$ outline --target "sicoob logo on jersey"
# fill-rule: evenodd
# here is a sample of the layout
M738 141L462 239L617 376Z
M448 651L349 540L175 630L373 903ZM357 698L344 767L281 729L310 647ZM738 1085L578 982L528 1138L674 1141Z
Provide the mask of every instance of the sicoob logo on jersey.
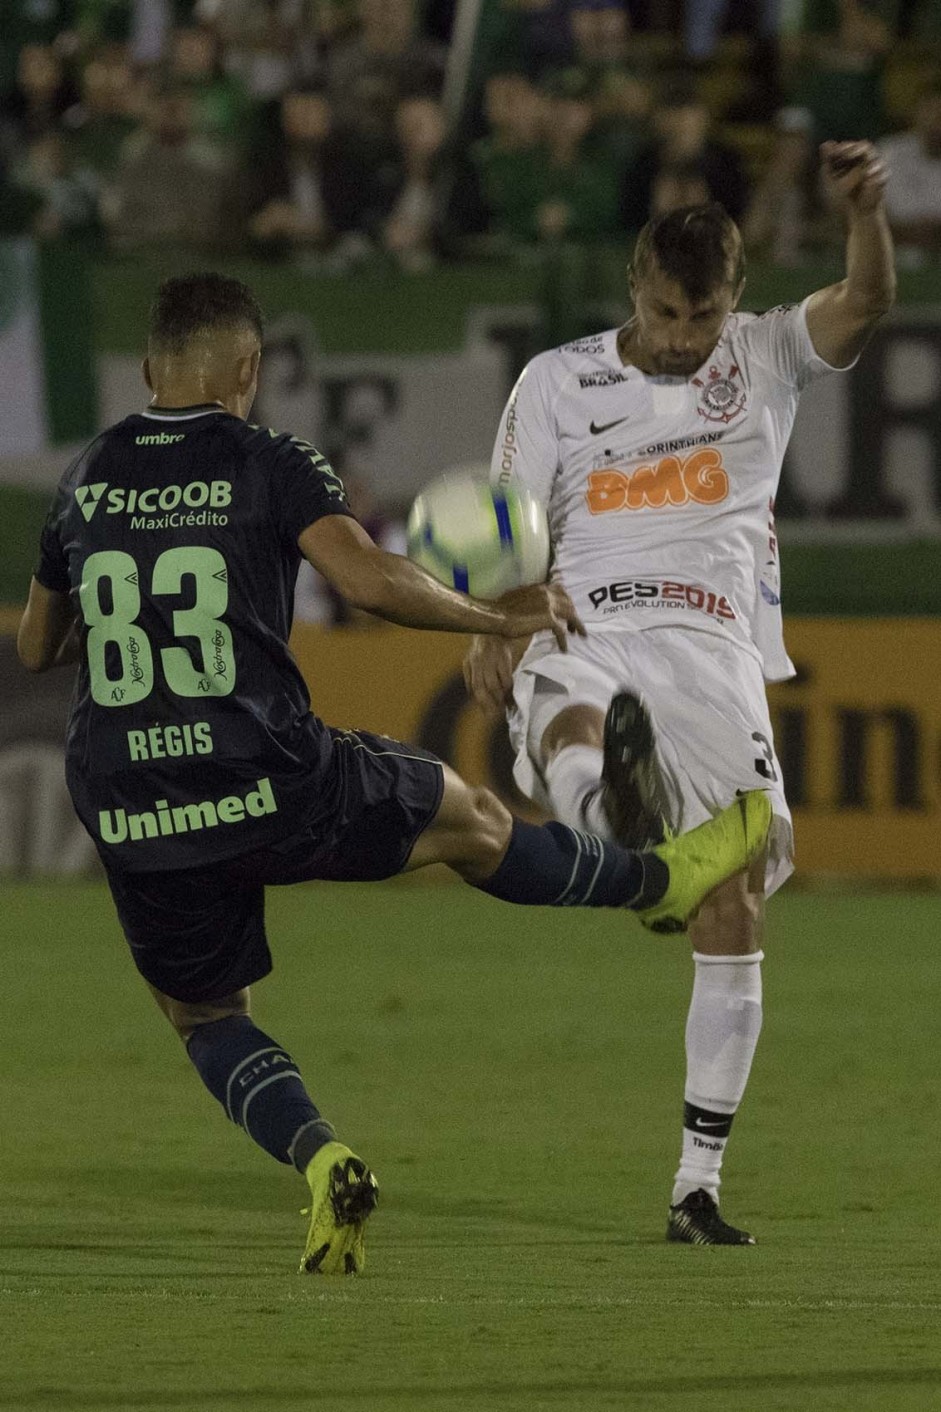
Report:
M727 423L744 410L746 402L745 388L735 379L740 379L740 369L733 363L724 377L716 365L710 367L707 381L697 378L692 379L693 385L703 389L699 399L698 414L706 420Z

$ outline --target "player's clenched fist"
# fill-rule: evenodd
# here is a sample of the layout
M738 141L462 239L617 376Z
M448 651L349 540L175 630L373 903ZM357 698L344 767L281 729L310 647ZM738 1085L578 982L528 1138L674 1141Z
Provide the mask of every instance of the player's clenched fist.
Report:
M821 158L831 187L837 196L861 213L874 210L881 203L888 175L887 167L873 144L866 141L840 142L828 141L821 144Z

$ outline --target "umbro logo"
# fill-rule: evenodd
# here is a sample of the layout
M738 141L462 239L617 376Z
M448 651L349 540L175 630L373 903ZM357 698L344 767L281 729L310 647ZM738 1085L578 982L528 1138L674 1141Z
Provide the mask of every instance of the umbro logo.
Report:
M610 422L602 424L597 424L593 421L590 422L590 431L592 435L600 435L619 425L629 419L626 417L621 417Z
M173 434L162 432L155 434L142 435L135 437L135 444L139 446L146 446L150 447L165 446L180 442L185 438L185 433Z
M76 490L76 500L83 513L86 522L90 521L109 483L95 483L79 486Z

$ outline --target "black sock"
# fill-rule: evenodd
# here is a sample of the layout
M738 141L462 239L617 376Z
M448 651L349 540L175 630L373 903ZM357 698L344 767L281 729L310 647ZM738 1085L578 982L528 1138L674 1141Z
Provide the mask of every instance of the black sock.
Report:
M235 1016L197 1026L187 1042L187 1052L207 1088L223 1106L229 1118L244 1129L256 1143L282 1163L295 1165L302 1173L315 1152L327 1142L335 1139L335 1132L310 1100L294 1060L276 1041L256 1027L248 1016Z
M670 874L666 864L655 854L622 849L619 845L555 822L539 827L515 820L507 853L494 874L477 887L502 900L528 905L631 907L638 910L655 904L665 894Z

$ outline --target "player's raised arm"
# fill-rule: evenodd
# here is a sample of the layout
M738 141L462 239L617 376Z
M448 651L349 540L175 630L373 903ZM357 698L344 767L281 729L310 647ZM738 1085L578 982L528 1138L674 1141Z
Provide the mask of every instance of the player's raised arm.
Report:
M824 142L820 150L827 180L845 209L847 221L846 276L841 282L815 292L808 301L806 318L809 333L817 354L833 367L845 367L859 355L875 325L894 303L896 285L892 240L884 203L887 170L875 148L868 142Z
M585 632L568 595L560 584L544 584L515 589L492 602L475 599L446 587L405 557L381 550L356 520L339 514L322 517L302 532L297 542L304 556L350 604L396 623L410 627L470 633L486 633L508 638L527 636L544 629L551 630L564 651L568 632Z

